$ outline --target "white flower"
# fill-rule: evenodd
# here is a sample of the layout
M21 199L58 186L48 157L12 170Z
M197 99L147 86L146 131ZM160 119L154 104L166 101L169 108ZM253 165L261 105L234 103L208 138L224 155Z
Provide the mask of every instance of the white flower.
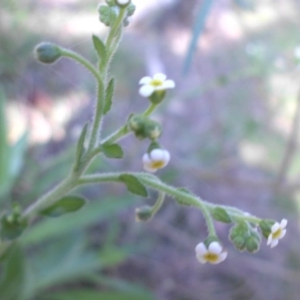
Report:
M143 165L145 170L150 172L154 172L161 168L165 167L168 163L170 159L170 154L167 150L161 149L155 149L150 152L151 153L146 153L144 154L142 159L143 161Z
M166 80L166 75L161 73L157 73L152 78L148 76L142 78L139 83L140 84L142 85L139 91L140 95L144 97L148 97L152 95L155 91L163 91L167 89L174 88L175 84L173 80Z
M217 264L225 260L227 256L227 251L224 250L219 242L213 241L215 242L210 243L209 247L207 248L205 244L203 242L198 244L195 249L197 259L200 263L204 264L208 262L212 264Z
M117 2L116 0L117 4L122 5L126 5L132 0L117 0Z
M271 232L268 237L267 244L268 246L269 244L271 248L275 247L278 243L279 239L280 239L284 237L286 233L286 229L285 228L287 224L287 220L286 219L282 219L280 223L277 222L273 224L271 228Z

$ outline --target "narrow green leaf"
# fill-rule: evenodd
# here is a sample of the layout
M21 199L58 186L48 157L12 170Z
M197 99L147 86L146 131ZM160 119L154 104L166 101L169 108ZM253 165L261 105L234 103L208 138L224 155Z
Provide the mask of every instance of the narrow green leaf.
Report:
M58 217L62 215L67 213L74 212L80 209L86 204L86 200L84 198L77 196L71 195L63 197L54 204L43 210L40 213L46 216L51 217Z
M120 145L116 144L106 145L104 144L102 147L104 155L110 158L122 158L124 155L124 153Z
M145 295L137 295L133 293L117 292L101 292L96 290L86 289L78 289L76 290L72 290L64 292L60 292L52 293L51 297L45 296L41 299L46 300L83 300L81 299L88 300L151 300L155 299L151 296L145 293Z
M10 175L13 179L14 178L19 175L19 173L23 165L25 152L27 148L27 144L28 134L26 131L21 137L12 148L11 152L10 169Z
M1 89L0 91L0 167L0 198L5 195L8 190L10 185L9 174L9 167L10 157L9 146L7 140L7 134L5 108L5 98L3 93Z
M102 61L106 59L106 48L104 44L100 38L94 35L92 36L94 47L97 52L99 59Z
M11 215L10 216L4 215L1 219L1 225L0 236L2 240L7 241L15 239L19 237L27 227L28 223L26 219L16 218Z
M1 279L0 282L1 299L6 300L18 300L22 299L23 294L24 290L26 267L24 260L25 256L21 249L17 244L9 249L8 255L6 257L6 261L5 261Z
M147 190L143 184L134 176L129 174L122 174L124 175L120 175L119 178L127 187L127 188L131 193L135 194L145 197L149 196L148 195Z
M112 100L114 92L115 82L114 83L114 78L112 78L109 83L107 88L106 91L105 101L103 114L105 115L111 108L112 104Z
M87 131L88 127L88 123L86 123L83 128L78 141L76 153L76 158L74 168L74 170L77 170L79 168L81 161L83 155L85 151L84 144Z

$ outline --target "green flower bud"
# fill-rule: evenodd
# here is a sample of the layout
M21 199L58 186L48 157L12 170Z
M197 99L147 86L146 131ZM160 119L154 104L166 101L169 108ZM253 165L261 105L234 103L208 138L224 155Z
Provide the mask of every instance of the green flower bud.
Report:
M161 127L159 123L152 120L142 115L133 115L129 118L128 123L129 128L134 132L137 138L141 139L148 138L153 140L157 138L161 135Z
M245 242L246 242L244 237L240 236L237 236L233 238L230 235L230 239L232 243L233 243L237 250L241 251L242 253L246 248Z
M270 234L272 230L271 229L273 225L276 221L267 219L263 220L259 223L260 228L262 233L265 238L269 238L268 237Z
M136 208L135 212L135 216L136 220L137 221L141 222L142 221L144 222L150 220L152 217L152 212L153 208L149 206L146 205L139 208Z
M38 44L35 49L35 54L37 58L40 62L49 64L53 63L59 59L62 55L60 47L54 44L48 42L44 42L39 44Z
M246 248L250 253L254 253L258 251L260 247L260 237L256 235L251 235L246 239L245 244Z
M226 210L220 207L215 207L212 211L211 213L213 218L218 221L226 223L231 223L232 221L230 216Z
M147 120L147 122L145 124L145 133L147 137L153 140L154 140L160 137L162 132L162 130L161 126L158 122L151 120Z

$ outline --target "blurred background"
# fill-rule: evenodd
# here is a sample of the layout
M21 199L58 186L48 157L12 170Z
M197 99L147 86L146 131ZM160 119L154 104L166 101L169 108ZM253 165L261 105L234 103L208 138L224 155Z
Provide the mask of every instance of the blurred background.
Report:
M230 226L217 222L216 228L229 254L227 260L218 266L201 265L196 261L194 247L206 238L206 227L201 213L195 209L179 207L169 198L163 208L150 223L136 223L133 210L146 201L128 194L124 187L116 184L92 186L78 191L91 201L84 210L54 220L41 219L27 230L16 247L10 251L9 258L1 267L0 300L151 300L288 299L300 299L300 236L299 232L300 188L299 124L300 118L300 2L296 0L133 0L137 8L113 62L112 71L117 81L114 106L104 124L104 136L123 124L131 112L140 112L148 106L147 100L138 95L138 81L143 76L163 72L176 82L176 89L169 92L166 100L153 116L163 124L162 145L171 152L171 163L158 174L164 181L177 186L188 188L206 200L216 203L232 205L263 218L289 219L287 235L275 249L269 249L263 239L260 251L255 255L237 252L227 239ZM40 41L50 41L79 52L95 63L96 58L91 39L91 33L104 37L108 30L98 19L97 7L100 2L93 0L2 0L0 11L0 82L2 91L0 113L0 210L9 209L14 201L26 206L63 179L68 173L74 156L76 140L84 123L92 117L95 83L91 75L79 65L65 59L49 66L38 64L33 57L33 48ZM121 143L126 153L123 161L99 159L90 167L92 171L142 170L141 157L149 145L131 136ZM150 205L156 199L154 192L146 202Z

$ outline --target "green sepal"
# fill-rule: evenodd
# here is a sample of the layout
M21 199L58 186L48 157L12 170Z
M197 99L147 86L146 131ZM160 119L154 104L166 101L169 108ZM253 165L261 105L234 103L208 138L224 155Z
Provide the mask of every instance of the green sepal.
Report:
M120 145L116 144L105 145L105 143L102 147L103 153L104 153L106 157L111 158L116 158L118 159L123 158L124 154L123 150Z
M23 218L19 215L19 216L12 214L10 215L4 215L1 219L1 223L0 236L3 241L7 241L15 239L19 237L27 227L28 223L27 219Z
M100 38L95 35L93 35L92 38L94 47L97 53L99 58L101 61L105 61L106 59L106 49L105 45Z
M114 78L111 78L107 87L105 95L105 99L103 112L104 116L111 108L112 104L112 100L114 92L115 82L114 83Z
M37 59L41 62L43 63L50 64L55 62L62 56L62 52L60 47L52 43L48 42L42 42L36 46L34 51Z
M148 195L147 189L145 187L138 179L138 178L132 175L128 174L124 174L119 176L119 180L123 182L127 187L128 191L129 191L134 194L145 197L149 196Z
M78 141L76 153L76 157L74 167L74 171L77 171L80 165L82 158L84 154L85 150L84 144L87 131L88 127L88 123L86 123L83 128Z
M67 213L78 211L80 209L86 204L87 200L82 197L73 195L69 195L62 198L52 205L41 211L39 212L43 215L50 217L58 217Z
M219 207L215 207L211 212L212 217L216 220L225 223L231 223L232 221L231 217L230 216L227 211L223 208Z
M157 104L161 103L164 99L166 94L166 91L164 90L157 90L159 91L154 91L149 98L149 99L153 104Z

